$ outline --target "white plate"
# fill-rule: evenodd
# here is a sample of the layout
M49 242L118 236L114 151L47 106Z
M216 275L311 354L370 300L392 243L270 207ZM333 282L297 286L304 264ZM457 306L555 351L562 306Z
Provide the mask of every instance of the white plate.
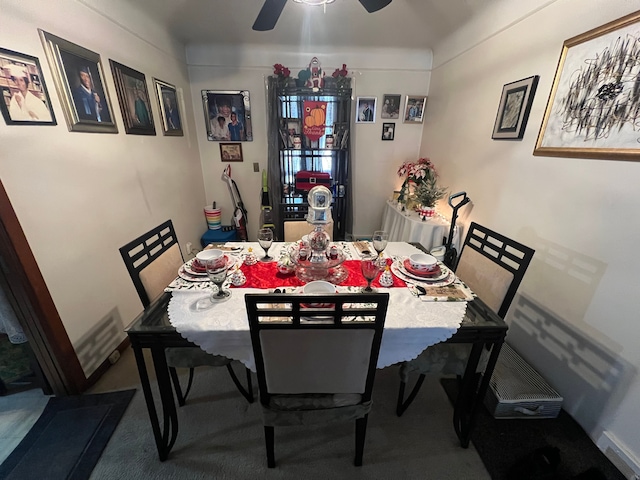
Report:
M190 268L193 261L193 258L179 268L178 275L182 278L189 281L196 282L201 282L210 281L206 273L202 273L196 272ZM228 264L228 275L231 274L235 266L240 262L239 258L231 255L227 255L228 259L227 266Z
M427 286L445 286L455 282L456 278L455 274L451 271L447 269L448 273L445 278L436 281L432 280L428 280L422 277L413 276L405 271L397 262L392 262L391 269L394 274L403 281L407 281L414 284L421 284L426 287Z
M414 274L410 272L404 267L403 263L406 258L402 258L395 261L392 266L395 265L398 270L405 275L413 279L421 281L428 284L437 283L447 278L451 272L444 264L440 264L441 274L436 277L427 277Z

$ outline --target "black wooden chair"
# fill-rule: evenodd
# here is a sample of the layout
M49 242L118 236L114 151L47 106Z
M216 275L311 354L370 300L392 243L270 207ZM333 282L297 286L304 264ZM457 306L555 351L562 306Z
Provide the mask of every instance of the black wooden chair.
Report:
M491 309L504 319L523 277L534 254L534 250L472 221L455 270L457 276ZM461 377L464 373L471 348L469 345L439 343L428 348L415 359L402 364L400 370L401 381L397 401L396 413L400 417L415 398L427 374L455 375ZM410 394L404 399L406 385L412 372L420 374ZM489 354L485 351L478 367L480 371L484 370Z
M387 293L367 294L300 295L282 294L249 294L245 296L262 406L268 467L275 468L274 437L274 426L282 426L322 424L339 421L356 421L355 450L354 464L361 467L367 425L377 361L389 297ZM333 306L327 309L312 308L309 304Z
M159 295L163 293L164 289L177 275L178 269L184 262L172 221L169 220L123 246L119 250L142 303L145 308ZM184 405L192 385L195 367L202 366L226 366L234 383L242 395L251 403L254 401L250 370L246 368L247 388L245 389L238 379L231 364L232 360L223 356L209 354L197 346L181 348L165 348L165 354L176 393L179 405ZM177 375L176 368L189 368L188 382L184 395Z

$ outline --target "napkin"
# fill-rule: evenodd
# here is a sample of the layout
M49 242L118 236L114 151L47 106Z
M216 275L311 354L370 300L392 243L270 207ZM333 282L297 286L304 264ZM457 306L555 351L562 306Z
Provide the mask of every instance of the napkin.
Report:
M412 293L419 295L419 299L424 302L443 301L471 301L476 297L468 287L460 283L455 283L445 286L437 287L421 286L426 290L426 294L423 294L417 290L415 286L411 286Z

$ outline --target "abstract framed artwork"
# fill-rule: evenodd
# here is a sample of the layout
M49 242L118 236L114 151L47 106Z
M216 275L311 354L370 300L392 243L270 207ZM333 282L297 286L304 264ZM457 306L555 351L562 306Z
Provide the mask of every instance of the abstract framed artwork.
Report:
M221 160L231 162L243 162L242 147L242 143L220 143Z
M40 36L44 47L49 64L54 76L54 82L62 103L63 110L69 131L104 133L117 133L118 131L114 118L109 94L107 90L100 55L87 49L39 29Z
M38 58L9 50L0 48L0 96L0 109L7 125L53 125L57 124L43 76Z
M252 141L252 129L249 91L243 90L232 90L224 91L202 90L202 97L208 141Z
M405 110L403 118L403 123L416 123L420 124L423 122L424 114L424 110L426 105L427 97L425 96L415 96L407 95L405 103Z
M163 134L166 136L183 136L182 120L178 106L177 90L175 86L161 80L155 78L153 79L160 110L163 128Z
M504 85L493 130L492 139L522 139L523 137L539 79L539 76L533 76Z
M638 79L640 75L640 11L638 11L569 39L564 42L545 112L533 154L539 156L575 157L640 161L640 131L637 127L640 120L640 96L638 92Z
M137 71L110 59L111 68L116 86L116 93L117 93L124 122L126 134L151 135L156 135L145 75Z

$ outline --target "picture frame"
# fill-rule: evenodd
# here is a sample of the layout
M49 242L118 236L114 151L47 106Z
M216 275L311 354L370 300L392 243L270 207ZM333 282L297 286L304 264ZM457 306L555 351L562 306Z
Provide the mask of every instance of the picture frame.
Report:
M640 134L637 129L637 112L640 107L640 100L634 90L640 70L640 50L636 47L640 37L640 10L566 40L563 44L552 86L533 154L539 156L575 157L640 161ZM618 63L615 59L626 59Z
M381 119L399 119L400 115L401 107L401 94L384 94L383 97L381 111Z
M182 120L180 112L176 86L156 78L153 78L154 85L162 122L163 135L168 136L183 136Z
M156 135L150 99L147 87L146 79L144 74L122 64L110 59L110 64L116 87L116 91L120 105L121 112L124 120L125 131L127 134L148 135Z
M395 125L394 121L389 123L383 123L382 134L382 138L380 138L384 141L394 141Z
M356 119L356 123L375 123L376 113L376 107L377 97L357 97Z
M349 132L349 123L345 122L337 122L333 124L332 132L334 139L334 149L344 150L348 144Z
M285 118L281 120L280 133L284 148L289 149L294 149L294 138L297 136L301 136L302 128L302 124L301 119L293 118Z
M242 143L219 143L220 148L221 160L224 162L243 162Z
M525 131L539 79L539 76L535 75L530 77L506 84L503 87L495 122L492 135L492 139L501 140L522 139Z
M405 108L403 116L403 123L410 123L419 124L423 123L424 113L425 107L426 109L427 96L411 95L407 95L405 102Z
M100 55L92 51L42 30L38 29L48 62L54 78L54 83L62 104L64 115L69 131L78 132L109 133L119 133L114 116L114 112L106 83Z
M7 125L56 125L57 123L43 76L39 60L37 57L32 56L6 49L0 47L0 94L2 98L0 102L0 110Z
M253 141L249 90L224 90L220 91L208 90L201 90L208 141ZM235 124L233 119L235 115Z

